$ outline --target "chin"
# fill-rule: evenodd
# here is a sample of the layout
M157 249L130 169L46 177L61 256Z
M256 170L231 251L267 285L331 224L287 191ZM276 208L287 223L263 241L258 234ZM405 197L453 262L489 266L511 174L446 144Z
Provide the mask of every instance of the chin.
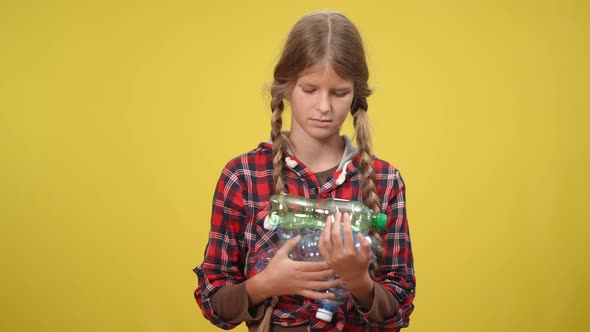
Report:
M318 130L314 128L314 130L309 130L309 135L313 138L319 141L326 141L334 138L335 137L340 137L340 133L339 132L327 131L323 129Z

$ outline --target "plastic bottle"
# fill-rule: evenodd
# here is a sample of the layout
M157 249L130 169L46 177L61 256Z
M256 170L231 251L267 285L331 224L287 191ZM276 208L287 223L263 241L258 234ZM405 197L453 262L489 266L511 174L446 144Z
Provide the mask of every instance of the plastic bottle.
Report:
M320 255L318 245L322 231L322 228L317 227L315 228L310 227L306 228L298 229L299 233L302 237L290 254L289 257L296 261L312 261L314 262L323 260ZM318 301L319 306L316 314L316 318L329 322L331 321L339 306L343 305L350 292L345 286L342 285L328 289L322 291L334 294L334 298L329 300L324 300ZM287 234L291 234L292 229L283 229L279 227L277 230L284 238L286 234L282 232L287 230ZM333 280L339 278L336 274L327 280Z
M270 201L270 209L269 214L265 222L265 227L270 230L279 227L284 230L289 229L323 228L326 220L328 216L333 216L336 212L349 213L351 224L353 231L364 233L369 229L373 227L381 230L385 228L387 220L387 215L380 213L374 213L370 209L360 202L330 198L331 199L309 199L297 196L281 194L282 195L272 195Z
M360 246L355 235L359 232L365 235L367 239L372 240L367 235L369 228L385 229L387 218L385 214L374 213L367 207L360 202L334 199L326 199L316 200L290 195L273 195L270 202L271 204L269 214L265 222L265 227L270 230L276 229L282 243L300 234L302 238L290 254L290 259L302 261L321 261L318 245L327 218L338 212L349 213L355 245ZM334 299L319 301L319 307L315 318L330 322L338 308L350 294L349 290L344 286L339 286L324 291L335 294Z
M297 261L320 261L322 260L317 246L322 229L316 228L313 232L310 228L290 254L290 258ZM345 286L341 285L323 291L333 293L335 298L328 300L322 300L318 301L319 306L316 314L316 318L329 322L332 320L333 316L337 311L339 306L343 305L346 299L350 296L350 291ZM255 253L253 258L255 262L254 267L255 274L261 272L268 264L278 249L273 246L265 248L262 248ZM367 236L367 238L372 245L374 251L372 238ZM337 279L338 275L333 275L329 280ZM373 259L375 259L374 253L372 252Z
M334 299L320 300L318 302L319 306L316 312L316 318L327 322L331 322L334 315L337 311L340 306L344 304L346 298L350 296L350 291L344 286L337 286L339 287L334 287L327 290L326 291L334 294Z
M278 250L274 245L269 247L261 248L253 254L254 264L254 271L256 274L262 271L268 264L274 256Z

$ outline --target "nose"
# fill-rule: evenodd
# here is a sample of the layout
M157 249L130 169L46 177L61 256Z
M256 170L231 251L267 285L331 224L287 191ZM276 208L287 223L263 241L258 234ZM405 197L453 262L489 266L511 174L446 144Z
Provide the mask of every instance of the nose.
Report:
M319 100L317 100L316 106L316 110L322 113L326 113L329 112L331 108L330 97L329 93L319 93L318 96Z

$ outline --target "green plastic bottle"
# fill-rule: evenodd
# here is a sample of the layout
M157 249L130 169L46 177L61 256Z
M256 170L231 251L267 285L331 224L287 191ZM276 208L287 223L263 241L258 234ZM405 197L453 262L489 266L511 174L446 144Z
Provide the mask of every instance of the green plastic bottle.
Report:
M337 212L348 213L350 216L352 231L364 233L371 228L375 228L381 230L385 229L387 221L387 215L382 213L374 213L366 206L361 202L329 198L331 199L309 199L298 196L283 194L278 195L272 195L270 201L270 209L268 217L265 223L266 229L273 229L277 228L286 229L319 228L323 228L328 216L332 216Z

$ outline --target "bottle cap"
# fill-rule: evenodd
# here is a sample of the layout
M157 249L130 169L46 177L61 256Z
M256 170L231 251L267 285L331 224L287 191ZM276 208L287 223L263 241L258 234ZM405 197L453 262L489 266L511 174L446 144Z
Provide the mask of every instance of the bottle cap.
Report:
M316 313L316 318L327 322L331 322L333 315L334 314L330 311L322 308L319 308Z
M387 222L387 215L382 213L379 213L374 216L373 224L373 228L374 227L380 230L384 230L386 226Z
M274 219L274 218L269 215L268 214L265 218L264 223L264 228L267 230L271 231L275 229L276 227L276 223Z

